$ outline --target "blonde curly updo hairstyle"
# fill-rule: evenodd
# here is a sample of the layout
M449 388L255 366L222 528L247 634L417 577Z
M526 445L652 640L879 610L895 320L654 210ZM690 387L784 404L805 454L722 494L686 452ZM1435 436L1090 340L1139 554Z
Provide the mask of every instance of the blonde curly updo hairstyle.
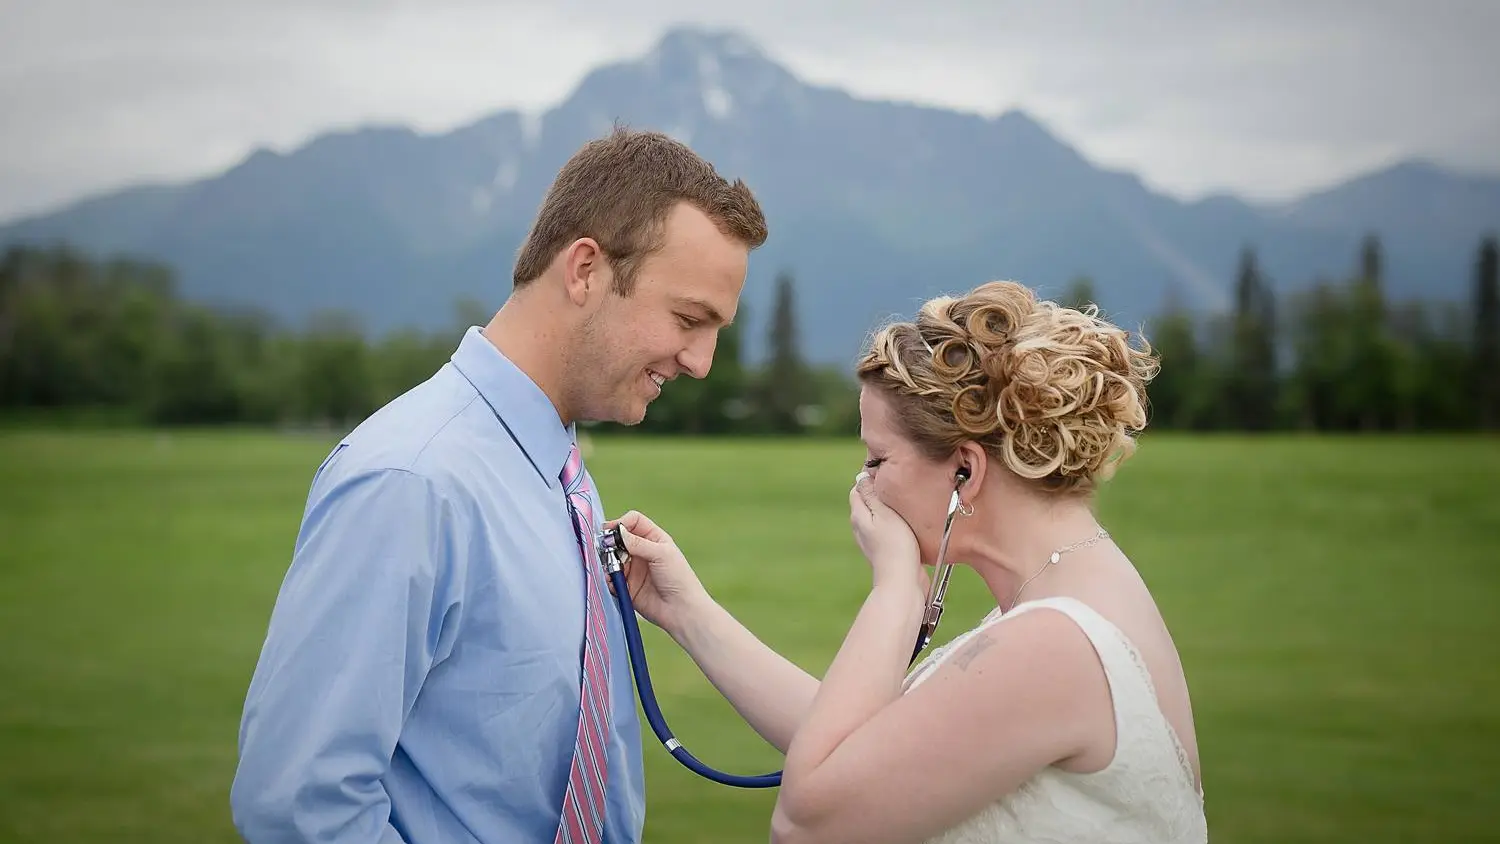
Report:
M1087 493L1096 489L1135 448L1135 435L1147 426L1146 386L1159 370L1158 360L1148 344L1133 348L1126 332L1099 318L1093 305L1083 312L1038 299L1029 288L1007 280L983 284L961 297L942 296L926 302L914 321L892 323L878 330L855 368L860 382L884 390L905 433L930 460L946 459L961 443L972 440L1016 475L1054 493Z

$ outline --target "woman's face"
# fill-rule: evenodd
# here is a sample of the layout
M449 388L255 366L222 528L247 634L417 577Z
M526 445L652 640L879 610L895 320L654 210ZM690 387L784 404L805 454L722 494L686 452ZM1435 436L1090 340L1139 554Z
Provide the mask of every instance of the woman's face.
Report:
M875 491L881 501L904 519L917 537L923 565L933 565L940 545L948 507L956 482L955 463L933 461L922 454L900 429L887 392L864 384L860 396L861 436L867 451L864 469L871 477Z

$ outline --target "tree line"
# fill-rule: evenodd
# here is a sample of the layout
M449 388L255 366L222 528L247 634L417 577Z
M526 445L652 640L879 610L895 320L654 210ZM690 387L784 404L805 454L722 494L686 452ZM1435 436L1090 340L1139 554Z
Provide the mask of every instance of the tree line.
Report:
M1380 240L1368 235L1361 244L1353 272L1345 280L1320 279L1278 301L1251 248L1241 252L1231 312L1204 320L1171 303L1150 325L1147 335L1162 357L1162 370L1151 389L1152 425L1160 428L1253 431L1286 430L1356 431L1493 430L1500 426L1500 283L1497 279L1497 238L1484 237L1476 251L1469 302L1393 301L1386 291Z
M181 296L171 267L132 258L93 258L63 246L10 248L0 260L0 418L51 423L74 418L143 425L239 425L347 428L437 370L449 357L466 327L486 322L491 314L472 300L457 302L453 324L432 331L404 330L373 339L347 313L319 312L295 330L260 311L195 303ZM1371 236L1363 244L1355 273L1343 280L1322 280L1278 303L1250 248L1243 251L1232 312L1203 318L1170 301L1144 332L1162 358L1162 371L1150 390L1152 428L1202 430L1455 430L1500 427L1500 288L1495 237L1485 238L1477 253L1470 303L1389 302L1384 289L1379 241ZM764 363L752 367L742 356L742 318L721 333L714 364L707 379L679 378L652 406L642 426L599 426L619 433L711 435L848 435L858 431L857 390L846 371L807 364L800 350L794 278L779 274ZM1094 300L1090 282L1081 278L1063 300L1081 306Z
M453 323L433 330L403 330L375 339L347 312L316 312L298 329L287 327L260 310L208 305L181 297L173 269L160 263L126 257L94 258L65 246L11 247L0 259L0 418L15 424L239 425L346 429L432 374L448 360L467 327L486 323L493 312L468 299L456 303ZM652 407L645 423L631 431L692 434L815 433L846 430L855 406L852 389L833 372L805 365L797 348L790 276L782 276L772 341L779 354L763 368L742 363L739 322L723 331L709 379L679 378Z

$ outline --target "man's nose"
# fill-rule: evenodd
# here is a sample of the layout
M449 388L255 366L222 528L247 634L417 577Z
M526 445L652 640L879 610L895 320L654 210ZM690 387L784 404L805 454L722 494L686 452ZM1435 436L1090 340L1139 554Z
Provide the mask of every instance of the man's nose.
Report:
M692 376L698 379L706 378L710 371L716 344L716 334L696 340L679 354L678 359L679 365Z

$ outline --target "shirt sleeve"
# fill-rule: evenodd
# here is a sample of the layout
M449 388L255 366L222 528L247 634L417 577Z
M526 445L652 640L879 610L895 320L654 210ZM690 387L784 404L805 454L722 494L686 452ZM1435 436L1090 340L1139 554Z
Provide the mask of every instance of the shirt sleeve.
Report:
M331 483L310 502L247 696L239 736L239 763L230 794L234 824L248 843L329 842L344 844L402 841L390 822L390 800L382 784L401 729L429 670L449 648L457 599L439 587L454 582L449 547L454 513L424 477L394 468L363 472Z

